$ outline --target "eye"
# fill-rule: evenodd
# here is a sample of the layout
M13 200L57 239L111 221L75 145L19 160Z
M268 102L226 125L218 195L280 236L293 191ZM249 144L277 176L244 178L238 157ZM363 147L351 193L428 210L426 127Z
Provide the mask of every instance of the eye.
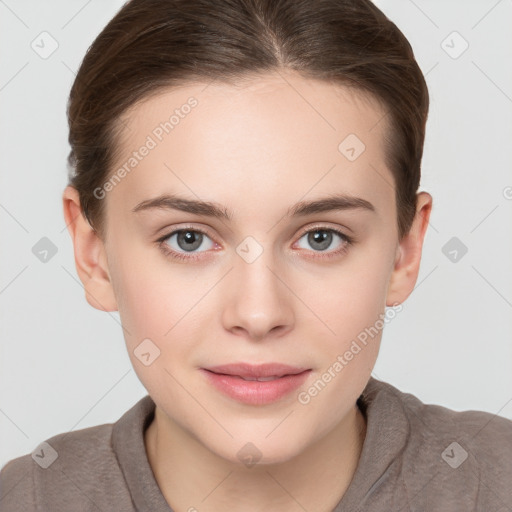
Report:
M323 226L317 226L303 233L298 242L300 244L301 240L305 239L306 243L312 248L314 252L327 252L326 257L337 256L347 251L349 246L353 243L353 239L336 229ZM332 245L336 238L340 239L342 244L338 244L338 248L332 251L327 251ZM324 255L319 256L324 258Z
M205 232L196 228L183 228L172 232L157 240L159 245L164 253L172 257L180 259L192 259L196 258L195 253L201 247L206 250L213 248L215 244ZM167 249L170 246L172 250Z
M178 260L190 261L201 258L201 253L213 248L217 245L204 230L193 227L183 227L169 233L157 240L157 244L165 255ZM326 253L312 256L314 258L326 258L340 256L348 250L349 246L353 244L354 240L340 231L331 227L321 226L316 226L304 232L296 243L300 244L301 240L305 239L312 249L314 253ZM335 250L328 251L336 238L341 242ZM201 247L203 251L198 251Z

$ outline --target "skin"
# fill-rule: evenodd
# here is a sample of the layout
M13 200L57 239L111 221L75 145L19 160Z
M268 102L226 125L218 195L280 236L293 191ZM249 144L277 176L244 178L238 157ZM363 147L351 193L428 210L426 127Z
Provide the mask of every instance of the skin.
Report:
M257 76L239 85L195 83L165 91L136 105L126 115L117 170L169 114L193 95L199 103L122 181L106 194L106 241L99 238L81 213L77 191L68 186L63 193L64 214L73 241L76 267L89 303L99 310L120 312L128 352L137 375L156 403L155 418L145 433L145 445L151 467L166 500L176 510L224 511L230 507L246 511L330 511L341 500L356 469L366 433L366 420L355 404L367 383L379 352L382 330L307 404L298 403L297 392L308 389L349 347L358 334L374 324L387 307L401 303L411 294L418 276L422 247L433 201L427 192L417 194L417 213L410 232L399 242L392 173L384 165L383 134L387 128L382 107L373 98L337 85L305 79L290 71ZM275 403L257 406L238 403L210 386L198 368L242 361L254 363L279 362L313 369L301 388ZM233 212L232 222L173 210L131 211L136 204L165 192L218 203ZM373 203L375 212L358 209L317 213L301 218L286 217L287 209L299 201L317 199L333 193L351 194ZM186 224L209 232L194 253L198 260L175 260L165 255L155 240ZM323 229L335 228L356 239L344 253L328 258L345 244L336 234L324 252L303 232L320 224ZM352 163L337 148L350 132L365 142L366 150ZM236 248L249 235L264 249L261 255L250 264L237 254ZM162 351L149 366L143 365L133 351L147 337ZM262 453L257 464L248 468L236 454L249 441ZM190 255L174 236L166 240L168 249Z

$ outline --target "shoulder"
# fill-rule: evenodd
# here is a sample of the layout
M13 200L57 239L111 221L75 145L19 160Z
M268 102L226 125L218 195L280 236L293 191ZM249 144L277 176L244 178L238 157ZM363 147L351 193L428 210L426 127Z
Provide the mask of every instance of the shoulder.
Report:
M402 467L402 481L407 488L425 484L425 492L443 501L462 493L470 506L476 504L481 507L498 507L512 503L512 430L512 421L504 417L487 412L474 410L457 411L438 405L424 403L412 394L403 392L387 383L383 383L381 391L401 409L408 425L408 435L400 463Z
M124 502L127 491L122 473L111 445L112 424L105 424L56 435L40 443L31 453L11 460L0 470L0 506L7 512L42 510L51 510L55 512L62 510L83 510L114 509ZM125 505L124 510L131 510Z
M371 377L371 384L365 392L373 401L384 403L388 406L398 407L407 419L411 427L416 427L426 435L430 434L451 436L458 435L476 440L480 443L491 442L495 444L496 437L512 442L512 421L502 416L484 411L473 410L457 411L440 405L424 403L414 395L400 390L389 383ZM507 445L505 449L512 449L512 445Z
M34 493L32 466L33 462L29 454L13 459L3 466L0 472L0 507L7 512L24 511L29 511L36 510L36 503Z
M451 440L466 445L473 455L482 464L492 463L494 466L499 459L503 461L512 459L512 420L489 412L474 410L456 411L440 405L424 403L412 394L399 391L397 395L412 428L416 429L424 441L435 438L447 441Z

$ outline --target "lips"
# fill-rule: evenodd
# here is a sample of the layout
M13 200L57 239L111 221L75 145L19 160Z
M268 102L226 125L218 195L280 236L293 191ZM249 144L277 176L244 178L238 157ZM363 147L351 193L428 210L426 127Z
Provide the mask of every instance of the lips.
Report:
M261 381L270 381L288 375L295 375L303 372L309 368L297 367L279 363L267 363L258 365L254 365L246 363L237 363L235 364L229 364L210 367L204 369L217 374L238 377L245 380L252 381L256 380Z
M258 365L253 365L246 363L233 364L216 366L200 369L207 381L216 389L230 398L249 405L263 405L277 402L290 394L305 382L312 370L311 368L296 367L278 363L269 363Z

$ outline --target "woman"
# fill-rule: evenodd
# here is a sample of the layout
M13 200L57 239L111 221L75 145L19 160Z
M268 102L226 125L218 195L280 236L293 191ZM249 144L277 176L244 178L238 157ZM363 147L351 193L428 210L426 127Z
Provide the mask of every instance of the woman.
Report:
M418 190L428 103L427 87L406 37L368 0L216 0L133 0L126 3L89 48L72 87L68 108L71 176L63 197L64 214L74 246L76 266L89 303L98 310L119 311L130 359L148 394L115 423L59 434L2 468L2 501L9 510L139 510L168 511L273 510L277 511L492 510L511 502L512 422L480 411L458 412L423 402L371 376L384 327L397 315L416 283L433 197Z

